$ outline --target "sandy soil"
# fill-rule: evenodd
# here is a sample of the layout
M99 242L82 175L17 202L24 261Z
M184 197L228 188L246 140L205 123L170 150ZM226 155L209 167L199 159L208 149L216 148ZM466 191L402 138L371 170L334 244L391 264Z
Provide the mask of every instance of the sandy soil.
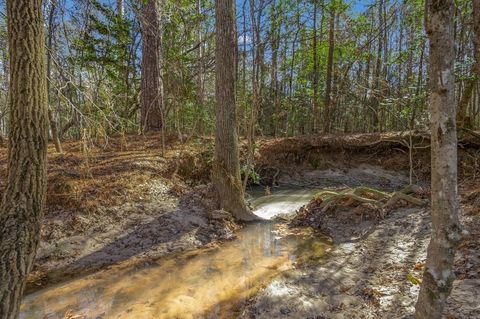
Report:
M27 292L35 291L47 285L66 280L70 277L86 274L126 260L133 263L144 263L178 251L193 249L232 238L238 225L228 218L211 218L216 207L213 189L204 184L209 178L211 152L208 141L194 140L185 144L173 138L168 138L166 153L161 155L161 140L158 135L147 135L88 142L88 152L82 151L82 142L64 142L64 154L55 154L52 145L49 151L47 203L41 234L41 240L33 270L30 275ZM0 152L0 177L6 176L6 152Z
M365 209L360 209L361 213L350 207L338 209L333 213L321 217L313 212L301 214L291 224L311 224L324 233L329 233L334 239L334 249L319 262L303 265L288 271L273 281L254 298L244 313L242 318L412 318L419 287L417 280L421 280L422 272L426 256L426 250L430 237L430 218L428 208L411 207L407 205L393 210L383 219L379 219L376 214L365 214ZM453 291L445 310L445 318L480 318L480 260L478 256L480 228L478 210L471 200L463 200L462 221L470 235L461 247L457 258L455 271L457 275ZM378 180L398 181L394 173L383 171L379 168L376 172L376 179L365 180L367 186L378 187ZM358 175L351 172L336 179L343 184L358 180ZM470 192L466 189L462 189L463 195ZM365 176L365 170L361 170L360 176ZM334 183L335 179L330 179L328 183Z
M65 217L61 215L57 217L50 216L44 226L44 232L62 232L55 241L42 240L38 252L34 270L30 277L30 292L51 284L76 276L92 272L123 261L131 263L147 263L171 253L198 248L213 243L234 238L234 232L239 226L230 219L210 219L210 212L215 210L209 198L213 192L210 186L198 186L178 197L169 193L169 188L157 181L150 194L146 194L143 203L128 203L119 206L106 208L104 216L85 218L79 216L75 217L85 224L85 232L72 236L63 236L67 231L61 224Z
M92 272L126 260L136 263L146 263L176 251L192 249L232 238L238 226L232 220L213 214L215 207L212 188L201 185L208 182L212 154L211 141L198 139L185 144L167 138L167 151L162 156L159 136L131 137L89 142L89 152L82 152L82 142L64 143L65 154L49 154L47 208L42 229L40 249L29 282L29 291L82 274ZM430 229L428 208L403 206L391 211L383 220L374 214L365 214L365 210L349 209L321 220L305 215L305 222L333 236L336 248L319 262L299 266L273 281L253 299L243 313L243 318L403 318L411 316L419 286L413 283L421 276ZM371 136L363 142L363 135L341 138L326 137L317 139L299 138L261 141L256 159L258 171L266 184L318 187L351 187L365 185L387 191L397 190L407 183L408 153L402 143L404 136L392 143L392 136ZM471 182L463 188L462 220L472 235L461 247L456 266L457 281L445 313L446 318L480 318L479 300L480 294L479 264L480 204L477 177L480 168L477 164L476 150L466 148L461 151L460 175ZM420 147L414 154L414 179L419 184L428 179L428 150ZM6 151L0 153L0 176L5 177ZM0 178L0 190L4 186ZM420 135L418 144L424 140Z

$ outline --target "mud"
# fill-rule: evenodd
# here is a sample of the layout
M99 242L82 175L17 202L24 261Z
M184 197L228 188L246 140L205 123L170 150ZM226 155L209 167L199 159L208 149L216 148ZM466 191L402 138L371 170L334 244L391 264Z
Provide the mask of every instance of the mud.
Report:
M116 139L101 147L95 146L90 154L80 154L81 143L65 143L66 155L49 155L49 178L48 203L38 255L28 285L29 292L75 277L124 263L147 266L154 260L163 260L168 254L210 246L233 239L240 226L226 216L211 215L216 211L214 192L209 186L199 185L208 182L212 151L208 141L195 141L185 144L169 141L165 155L161 155L158 135L144 138L128 137L125 145L118 145ZM429 209L403 205L393 210L382 219L364 209L358 211L346 210L321 221L305 214L304 222L330 234L336 248L318 260L296 263L293 268L282 273L235 313L244 318L411 318L419 286L412 282L421 277L430 232ZM271 189L261 190L274 194L281 187L317 189L367 186L386 191L395 191L408 184L408 148L404 146L405 136L384 136L325 137L315 139L299 138L260 141L255 163L263 185L269 185ZM466 143L460 154L459 175L470 184L460 189L463 196L461 218L471 235L461 246L456 263L457 280L445 311L445 318L479 318L480 314L478 303L480 263L478 256L480 231L478 177L480 173L476 151ZM429 159L423 135L414 140L420 147L414 150L413 173L414 182L423 186L428 194ZM4 152L0 157L0 173L4 177L6 160Z
M373 214L369 216L356 214L353 208L334 211L339 215L331 215L316 224L318 215L303 214L304 224L317 225L317 229L330 233L334 240L334 249L317 263L302 266L287 271L274 280L251 301L241 318L413 318L414 308L418 293L426 256L426 251L430 238L431 225L429 208L407 207L409 205L392 210L383 220ZM462 222L470 234L461 247L456 259L455 272L457 276L451 296L448 301L444 314L444 318L480 318L480 307L478 302L480 294L480 260L478 256L479 240L479 213L471 205L471 201L465 200L462 205L461 218ZM298 224L301 214L291 223ZM462 189L464 195L468 190Z
M48 285L91 272L128 260L132 263L146 263L172 253L193 249L234 238L234 233L239 227L231 218L209 219L210 212L215 209L214 204L209 198L213 192L210 186L198 186L178 197L169 193L169 188L157 183L150 194L145 194L144 202L132 203L110 208L99 218L84 218L85 223L94 223L94 225L85 225L86 232L73 236L66 236L51 242L42 240L39 249L34 269L30 277L28 293ZM54 231L57 226L60 233L66 229L60 225L65 218L61 216L56 219L50 218L44 228L48 231Z

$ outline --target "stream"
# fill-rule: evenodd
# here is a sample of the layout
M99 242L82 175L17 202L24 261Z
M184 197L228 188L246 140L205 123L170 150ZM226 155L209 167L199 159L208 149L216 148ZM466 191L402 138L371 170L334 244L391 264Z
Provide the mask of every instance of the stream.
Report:
M20 319L47 319L66 318L71 319L132 318L232 318L242 314L242 305L260 289L283 271L295 267L296 263L306 262L311 259L320 257L332 247L328 238L314 237L309 229L288 229L284 223L274 222L261 222L248 225L238 232L237 237L233 240L214 247L176 254L153 263L133 266L123 263L93 274L72 280L47 288L26 296L21 307ZM257 215L269 219L277 215L291 213L309 201L315 192L311 189L286 189L274 191L273 195L262 196L257 192L251 193L254 198L251 202Z

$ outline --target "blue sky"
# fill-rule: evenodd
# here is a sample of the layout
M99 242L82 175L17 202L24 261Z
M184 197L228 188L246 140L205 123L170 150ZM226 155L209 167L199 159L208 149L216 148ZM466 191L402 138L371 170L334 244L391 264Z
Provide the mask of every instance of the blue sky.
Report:
M367 6L374 2L374 0L346 0L347 2L352 3L352 11L360 13L364 11ZM115 1L113 0L98 0L102 3L115 5ZM236 0L237 4L237 6L241 6L242 5L244 0ZM67 0L67 5L72 3L74 1L72 0Z

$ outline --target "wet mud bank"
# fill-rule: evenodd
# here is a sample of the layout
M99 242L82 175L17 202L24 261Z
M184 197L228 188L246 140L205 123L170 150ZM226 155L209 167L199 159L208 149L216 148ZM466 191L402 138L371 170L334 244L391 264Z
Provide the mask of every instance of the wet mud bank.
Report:
M333 137L273 139L260 140L256 159L256 169L262 185L249 190L254 198L263 197L257 202L252 203L258 214L269 219L277 214L279 229L270 229L249 243L258 248L279 245L274 249L261 249L262 260L275 256L283 260L280 267L276 258L258 267L266 272L256 277L257 270L241 268L254 276L242 281L249 283L199 306L197 290L171 291L169 306L188 303L200 308L201 312L183 312L180 317L191 318L343 318L402 318L411 316L418 288L413 282L420 279L430 233L429 208L401 203L382 215L367 205L347 205L344 210L321 219L301 208L320 190L338 191L363 186L394 193L409 184L410 163L413 164L412 178L424 191L420 198L428 199L429 151L422 136L415 139L416 147L410 162L408 148L395 136L384 134L380 136L347 136L340 139ZM79 144L66 144L66 154L52 157L49 166L49 199L39 252L29 283L28 291L38 297L46 288L59 291L44 295L47 301L40 305L25 318L40 318L35 313L45 308L60 294L65 296L55 313L60 319L68 313L88 319L92 309L78 307L78 303L90 305L95 296L103 296L114 304L136 294L120 282L112 282L109 273L115 278L151 280L150 268L160 269L169 262L190 270L190 261L204 254L214 259L224 249L228 250L242 241L242 227L217 209L213 190L207 185L212 155L211 149L197 141L186 143L171 142L163 156L159 153L158 136L140 140L133 138L128 141L128 151L112 143L109 149L99 149L85 157L78 154ZM462 181L462 221L472 235L461 247L455 270L458 278L446 311L446 318L474 318L479 316L475 298L479 296L479 197L477 157L471 156L475 150L470 144L460 152L460 166ZM122 309L123 317L128 318L130 312L149 319L164 304L163 300L144 300L138 297L147 308L133 305ZM304 258L285 242L288 232L295 232L302 228L314 229L294 245L315 253ZM91 278L96 278L86 286L104 283L111 287L110 291L85 290L69 280ZM317 244L297 245L302 242L324 238L322 234L329 234L334 246L326 251ZM249 253L234 263L242 265L257 253ZM95 312L102 318L108 318L114 312L104 311ZM121 272L136 273L131 278ZM219 257L218 264L230 258ZM172 261L180 255L183 262ZM207 268L216 273L217 266ZM205 278L215 279L208 273Z
M28 280L27 289L29 293L50 285L100 270L125 261L141 264L178 252L200 248L232 239L240 226L231 219L211 215L217 208L214 192L208 184L212 151L210 138L203 138L185 142L167 135L165 152L162 152L161 137L157 134L142 136L129 136L89 141L86 152L81 141L68 141L64 143L64 154L55 153L53 145L49 145L48 162L48 179L47 200L41 232L41 240L34 266ZM6 177L7 149L0 149L0 177ZM5 185L0 182L0 193Z
M241 318L401 318L412 318L422 276L431 229L429 205L419 206L404 202L380 213L377 206L347 200L328 210L320 210L321 203L314 199L291 218L290 227L308 225L319 232L331 236L333 243L333 249L316 262L304 264L284 272L272 281L249 302ZM461 187L461 221L470 234L459 248L454 269L457 279L444 312L444 318L453 319L480 318L478 302L480 295L480 260L475 250L480 248L480 215L477 207L478 189L475 182ZM369 166L362 168L355 168L339 178L337 186L329 186L327 190L336 191L356 188L359 180L369 172L376 172L373 178L364 180L363 185L384 191L390 184L392 192L405 177L399 179L396 172L386 171L380 167ZM415 195L420 198L429 199L428 183L424 183L423 192ZM334 183L333 179L327 183Z
M21 319L50 318L220 318L233 318L242 313L246 302L261 288L281 273L301 263L321 258L332 247L329 237L314 235L310 227L290 229L283 222L265 221L249 224L237 231L234 239L219 245L176 254L143 265L133 264L128 260L89 276L82 277L30 294L23 301ZM275 210L279 212L288 212L294 207L305 204L311 196L311 190L300 190L284 190L277 196L264 196L252 201L259 215Z
M377 222L366 222L358 224L357 233L350 236L338 235L332 250L316 263L286 271L270 283L251 300L242 318L400 318L413 318L414 309L426 256L426 251L430 238L430 217L428 209L420 208L399 208L389 213L386 218ZM457 254L455 272L457 276L451 296L448 301L444 314L445 318L458 318L467 319L480 317L478 302L480 295L480 281L479 277L480 263L478 256L472 249L478 249L478 227L467 221L471 216L462 215L462 220L469 230L474 232Z
M288 183L293 184L314 185L319 182L315 175L309 172L329 170L339 171L344 177L347 170L356 168L363 165L377 166L391 172L402 172L407 179L411 169L412 182L416 184L429 180L430 172L430 160L429 135L424 132L401 132L338 135L320 135L260 140L256 160L256 168L262 178L261 183L270 186ZM458 153L459 161L458 172L461 179L476 177L480 172L479 150L480 146L479 140L471 136L467 136L460 139ZM329 186L337 186L338 176L331 182ZM361 180L347 186L353 187L362 183Z
M87 226L85 231L71 236L64 233L64 226L58 225L61 232L56 240L41 240L34 269L30 276L27 293L33 292L48 286L126 262L132 265L144 265L168 255L209 246L235 238L235 232L241 227L231 217L211 218L211 214L216 208L211 199L212 190L210 186L198 186L180 195L172 195L166 186L163 191L145 195L145 201L108 208L105 219L92 216L85 218L85 223L94 224L92 228ZM54 220L47 230L56 226ZM59 222L64 218L59 218Z

